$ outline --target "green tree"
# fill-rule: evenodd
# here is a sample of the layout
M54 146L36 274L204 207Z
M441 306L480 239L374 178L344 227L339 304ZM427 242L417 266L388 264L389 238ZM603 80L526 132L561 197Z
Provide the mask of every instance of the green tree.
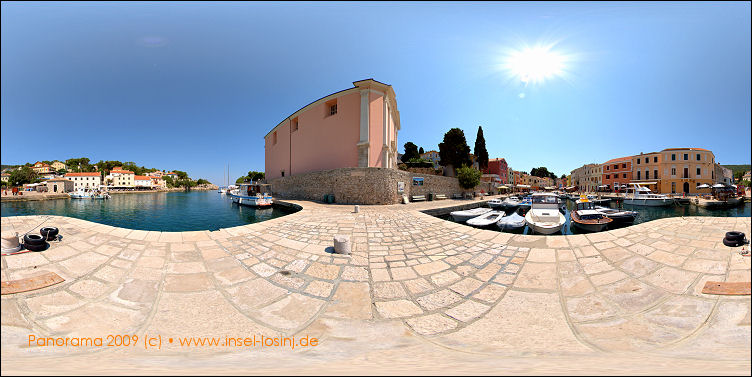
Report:
M249 177L247 176L242 176L238 178L237 178L235 182L236 185L242 184L243 183L247 181L248 181Z
M419 150L418 154L419 153L421 155L425 153L423 147L420 147Z
M475 187L479 184L481 175L480 171L474 168L466 166L463 166L458 169L456 169L457 177L460 186L464 189L471 189Z
M405 152L401 158L402 163L403 162L407 162L415 158L420 158L417 145L411 142L408 142L404 144L404 146Z
M65 163L69 170L73 172L93 172L94 169L90 162L89 158L81 157L83 158L76 158L68 159Z
M469 166L471 163L469 156L470 148L467 143L464 133L460 128L452 128L444 135L443 142L439 143L439 149L440 165L444 166L451 165L456 169L465 165Z
M188 175L186 172L177 170L173 170L173 172L177 174L178 178L184 180L184 179L188 179Z
M209 184L211 183L207 180L201 178L196 181L197 185L202 185Z
M481 126L479 126L476 138L473 152L475 156L481 170L486 170L488 167L489 156L486 147L486 143L484 138L483 131Z
M166 184L168 188L172 188L176 186L175 182L172 177L168 176L164 176L162 177Z
M556 177L556 176L553 172L549 172L549 170L545 167L540 167L538 168L533 168L530 173L530 175L543 178L544 177L549 177L553 179L557 178Z
M10 172L9 181L9 185L17 186L29 183L34 183L39 181L37 175L29 166L25 166L18 170L14 170Z
M257 181L265 179L265 173L263 172L253 171L249 171L247 177L252 181Z
M561 179L565 179L568 177L564 174L562 174L560 178Z

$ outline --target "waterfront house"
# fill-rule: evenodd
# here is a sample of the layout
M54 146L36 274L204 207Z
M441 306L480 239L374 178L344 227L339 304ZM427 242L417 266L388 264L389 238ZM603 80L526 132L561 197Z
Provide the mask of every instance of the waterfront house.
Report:
M73 181L69 179L63 178L52 178L54 179L46 180L45 184L47 188L47 192L54 193L65 193L73 191L75 186Z
M719 183L727 185L732 185L734 182L733 174L732 170L724 167L717 163L714 163L714 171L713 178L715 183Z
M164 176L166 174L158 169L157 171L144 173L146 176L160 178Z
M595 192L602 183L601 168L600 164L590 163L571 171L572 183L579 191Z
M55 160L50 166L51 166L52 170L56 172L62 170L67 170L67 165L59 161Z
M39 174L44 173L48 173L52 170L51 169L50 165L42 162L37 162L32 166L32 170L36 173Z
M73 182L73 190L75 191L87 189L95 189L99 188L102 183L101 176L100 172L81 172L79 173L66 173L64 178L69 180Z
M627 187L632 180L632 156L615 158L601 164L602 185L608 186L608 189L615 190Z
M151 179L151 186L156 189L165 189L166 187L166 183L164 179L160 177L150 177Z
M168 172L170 173L164 173L163 176L165 177L169 177L174 180L177 180L178 178L178 177L177 173L173 172Z
M135 185L135 174L133 171L123 170L122 171L122 167L116 167L110 171L110 174L106 176L106 181L108 181L110 186L117 188L133 188Z
M3 183L8 183L10 179L10 174L6 173L2 173L0 176L0 181L5 182Z
M743 180L749 181L752 180L752 171L748 171L743 174L742 179Z
M505 184L509 182L508 177L508 164L504 158L492 158L494 159L489 159L488 166L484 171L484 173L489 174L495 174L499 176L500 182Z
M147 176L134 175L134 186L137 188L152 188L152 181L151 177Z
M393 88L389 85L370 79L353 82L353 87L327 95L314 101L289 115L265 135L265 172L267 180L304 173L341 168L366 167L397 168L397 134L400 129L399 113Z

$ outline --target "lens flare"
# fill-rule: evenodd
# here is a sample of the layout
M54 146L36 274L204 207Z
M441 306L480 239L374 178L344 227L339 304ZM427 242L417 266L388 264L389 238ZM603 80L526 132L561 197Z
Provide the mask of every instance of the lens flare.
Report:
M526 46L520 49L515 49L509 50L503 59L502 67L508 74L526 85L533 84L541 84L548 80L558 77L562 77L565 73L569 60L568 56L553 50L553 45L539 45L531 47Z

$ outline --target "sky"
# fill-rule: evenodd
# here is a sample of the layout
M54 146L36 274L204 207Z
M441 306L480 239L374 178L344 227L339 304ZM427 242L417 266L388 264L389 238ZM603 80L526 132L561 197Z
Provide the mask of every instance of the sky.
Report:
M251 170L264 170L264 135L294 111L323 96L352 87L352 82L370 77L393 86L401 116L400 153L408 140L427 150L437 149L447 130L461 127L472 149L479 125L483 130L490 158L504 157L512 168L525 171L544 165L559 176L587 163L676 147L698 147L712 150L720 164L750 164L750 3L591 3L494 2L384 3L228 3L174 2L41 3L1 2L1 164L85 157L95 160L133 161L142 166L185 172L221 185L228 163L233 181Z

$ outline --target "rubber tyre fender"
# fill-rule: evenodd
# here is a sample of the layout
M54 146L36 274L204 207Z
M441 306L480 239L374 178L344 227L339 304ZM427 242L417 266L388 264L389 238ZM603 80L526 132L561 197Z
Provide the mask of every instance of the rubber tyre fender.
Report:
M59 233L59 229L55 227L44 227L40 229L40 234L48 241L56 239L56 238Z
M38 245L44 245L45 243L45 239L41 235L31 234L26 234L23 239L24 241L24 246L28 248L29 245L35 246Z
M741 246L742 242L738 240L735 240L731 241L724 238L723 241L724 246L733 247Z
M733 241L743 241L745 237L745 234L741 232L735 231L728 231L730 232L726 232L725 237L726 240Z
M34 251L39 252L37 251L42 251L47 249L48 245L45 241L41 244L24 244L24 246L27 250Z

